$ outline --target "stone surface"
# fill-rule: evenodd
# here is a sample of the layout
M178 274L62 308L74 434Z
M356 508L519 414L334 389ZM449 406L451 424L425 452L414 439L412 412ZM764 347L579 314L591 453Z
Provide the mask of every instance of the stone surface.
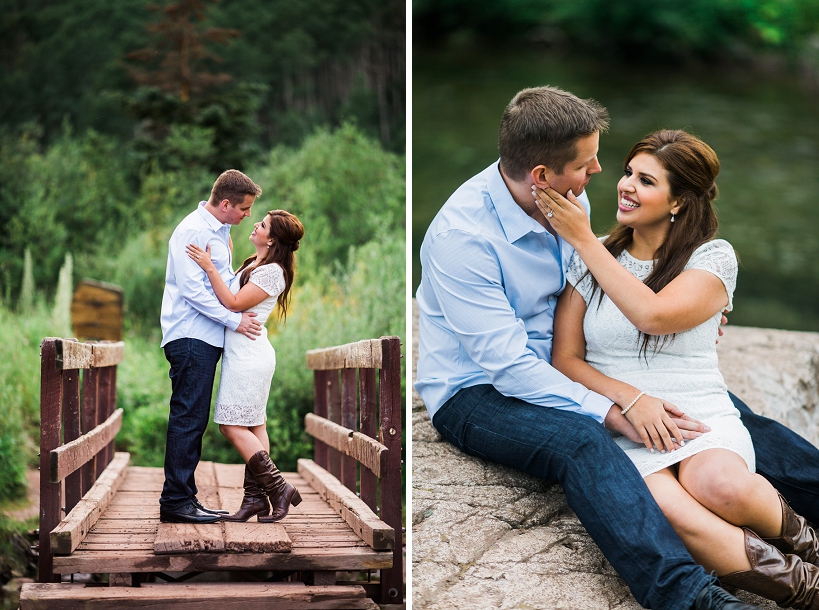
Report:
M412 605L413 610L539 608L547 609L628 610L640 608L622 579L616 574L566 503L561 487L467 455L444 442L431 424L422 401L413 388L412 395ZM729 387L757 412L784 423L815 444L819 444L819 334L727 326L719 345L720 367ZM418 328L417 309L413 301L413 380L416 372ZM777 608L776 604L740 591L737 596L762 608Z

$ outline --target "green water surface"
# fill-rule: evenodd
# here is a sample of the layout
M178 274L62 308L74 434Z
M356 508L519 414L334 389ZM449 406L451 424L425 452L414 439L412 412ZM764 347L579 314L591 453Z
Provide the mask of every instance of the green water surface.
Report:
M719 185L720 236L730 241L742 260L731 324L819 331L819 234L815 201L819 188L819 93L799 84L794 77L745 68L707 67L684 70L606 64L604 60L581 59L530 50L486 50L470 49L430 51L416 48L413 52L412 179L413 291L420 281L418 250L429 222L454 189L497 159L497 128L502 111L515 92L524 87L548 84L562 87L582 97L593 97L607 107L611 116L611 131L602 136L599 157L604 172L593 177L587 189L592 205L592 226L601 234L615 221L616 185L622 173L622 160L632 145L649 132L661 128L683 128L703 138L718 153L722 166Z

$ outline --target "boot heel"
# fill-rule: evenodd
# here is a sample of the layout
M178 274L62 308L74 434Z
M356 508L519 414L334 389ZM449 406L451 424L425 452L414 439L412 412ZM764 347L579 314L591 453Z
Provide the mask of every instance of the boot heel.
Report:
M301 503L302 499L300 494L298 490L297 491L296 489L291 497L290 502L292 506L296 506Z

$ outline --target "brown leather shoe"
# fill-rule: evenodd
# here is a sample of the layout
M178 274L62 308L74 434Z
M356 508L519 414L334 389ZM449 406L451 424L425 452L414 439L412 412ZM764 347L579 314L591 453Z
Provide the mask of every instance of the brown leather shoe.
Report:
M805 519L793 511L783 496L779 494L783 517L782 533L779 537L771 538L763 538L763 540L774 546L785 554L793 554L807 562L819 567L819 539L816 532L810 527Z
M819 610L819 568L803 561L795 555L785 555L773 546L767 543L747 528L743 528L745 535L745 548L752 570L737 572L718 578L722 583L731 585L775 601L781 607L802 610Z
M260 516L257 521L266 523L279 521L288 515L290 505L297 506L301 501L300 493L294 486L286 482L284 478L271 460L267 452L263 450L253 454L247 464L249 469L253 476L266 493L272 507L272 514L268 516Z
M244 496L240 507L235 514L222 516L222 521L240 522L244 522L254 516L262 517L270 514L270 506L265 492L255 479L247 465L244 472Z

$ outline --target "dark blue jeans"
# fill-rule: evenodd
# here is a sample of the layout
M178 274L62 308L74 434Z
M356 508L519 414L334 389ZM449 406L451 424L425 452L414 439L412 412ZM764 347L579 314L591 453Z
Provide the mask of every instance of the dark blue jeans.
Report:
M223 350L197 339L185 338L169 342L164 348L166 358L170 364L169 375L172 385L164 467L165 481L159 505L168 510L176 510L190 501L197 492L194 473L201 457L202 439L209 420L212 392L216 367Z
M445 439L466 453L506 465L543 479L560 482L565 492L567 501L602 552L625 581L640 605L657 610L677 610L691 608L697 595L711 580L704 569L695 563L657 505L639 473L627 456L613 441L603 426L587 416L562 410L535 406L515 398L503 396L492 385L480 385L460 390L437 411L432 423Z
M819 450L803 438L778 422L753 413L743 402L733 395L729 394L734 404L740 412L742 421L751 434L756 456L756 471L763 476L786 498L793 509L813 523L819 525Z

